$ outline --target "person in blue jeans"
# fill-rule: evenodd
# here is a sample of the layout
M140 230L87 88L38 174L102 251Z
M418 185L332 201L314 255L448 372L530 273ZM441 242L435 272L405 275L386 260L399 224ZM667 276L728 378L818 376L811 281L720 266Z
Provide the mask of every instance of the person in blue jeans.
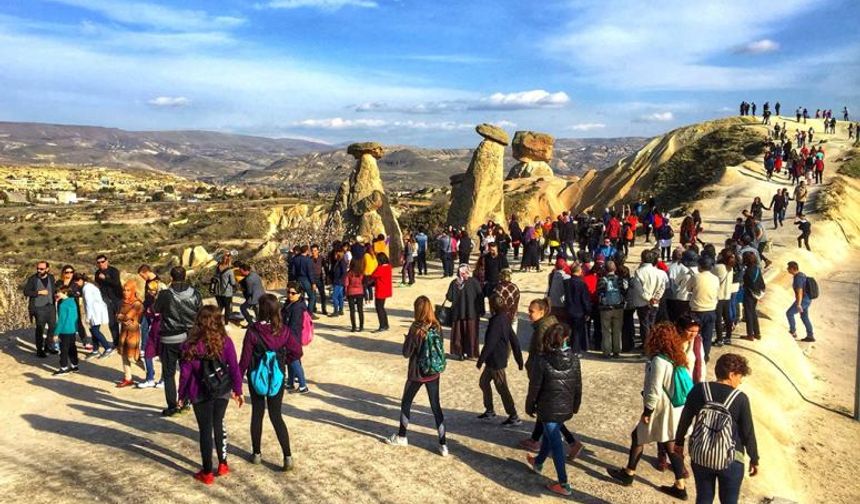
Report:
M344 257L343 249L334 251L333 262L331 267L332 285L333 286L332 297L333 310L331 316L339 316L343 315L345 295L345 280L348 269L348 264Z
M799 341L808 342L815 342L813 327L809 317L809 311L812 301L809 296L807 286L807 276L800 271L798 263L794 261L789 261L787 270L793 277L792 287L794 292L794 301L787 310L786 314L789 325L789 331L793 338L797 339L796 332L795 316L799 314L806 331L806 337Z
M696 504L711 504L717 494L721 504L737 504L745 471L744 456L749 455L749 474L752 478L758 474L759 457L752 414L748 397L737 388L745 377L750 374L751 370L745 357L727 352L718 359L715 366L716 381L698 383L693 387L688 395L675 435L675 453L681 456L684 452L684 442L691 425L708 402L722 404L729 412L732 422L732 433L735 445L735 457L728 467L719 471L697 464L695 459L691 463L694 476L696 489Z
M290 329L291 337L296 338L301 346L304 314L308 309L303 297L304 292L299 282L292 281L287 283L287 299L286 303L282 309L282 317L284 325ZM288 392L298 392L304 394L309 392L306 381L301 359L296 359L289 363L288 368L288 374L285 386ZM294 388L297 381L298 383L298 389Z
M565 452L561 434L562 424L578 412L581 401L582 384L580 362L575 353L571 350L569 340L571 332L570 328L563 324L558 324L545 332L543 340L543 352L538 355L532 367L526 404L526 412L531 416L537 416L537 421L543 423L543 433L540 450L537 456L527 455L527 461L534 472L541 473L546 460L551 454L558 478L558 482L547 486L551 492L566 496L572 495L572 489L567 479Z

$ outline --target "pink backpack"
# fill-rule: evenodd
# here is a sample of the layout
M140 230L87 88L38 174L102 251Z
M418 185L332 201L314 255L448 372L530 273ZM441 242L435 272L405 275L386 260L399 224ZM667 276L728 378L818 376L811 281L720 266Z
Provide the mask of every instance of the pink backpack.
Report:
M313 340L314 336L314 328L312 319L309 310L303 311L302 326L301 342L302 346L306 346L310 344Z

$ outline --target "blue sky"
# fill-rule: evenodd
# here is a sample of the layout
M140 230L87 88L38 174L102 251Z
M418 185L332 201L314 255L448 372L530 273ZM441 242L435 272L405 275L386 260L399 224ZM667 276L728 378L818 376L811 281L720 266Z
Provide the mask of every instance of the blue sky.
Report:
M0 120L98 125L131 129L205 129L278 137L310 138L330 142L365 140L432 146L472 146L480 140L472 128L479 122L495 122L511 132L518 129L545 131L560 137L599 137L658 134L676 126L734 113L740 100L781 102L787 112L798 106L839 110L846 105L860 117L860 11L855 0L731 0L689 2L685 0L476 1L350 0L172 0L5 0L0 7Z

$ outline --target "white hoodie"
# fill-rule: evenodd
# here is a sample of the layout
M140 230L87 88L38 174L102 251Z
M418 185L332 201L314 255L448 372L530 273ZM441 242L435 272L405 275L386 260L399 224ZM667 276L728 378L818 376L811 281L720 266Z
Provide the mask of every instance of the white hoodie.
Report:
M96 326L109 323L109 315L107 306L104 301L98 287L91 283L85 283L82 290L86 315L86 320L89 326Z

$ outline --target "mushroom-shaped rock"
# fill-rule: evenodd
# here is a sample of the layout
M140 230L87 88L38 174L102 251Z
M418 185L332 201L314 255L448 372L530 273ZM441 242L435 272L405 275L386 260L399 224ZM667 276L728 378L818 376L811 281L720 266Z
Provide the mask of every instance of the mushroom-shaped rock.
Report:
M369 154L376 159L380 159L384 154L384 149L382 145L376 142L363 142L359 143L355 143L348 146L347 153L359 160L363 154Z
M476 132L483 137L496 142L506 147L510 142L509 135L500 127L488 123L484 123L476 126Z
M554 137L549 134L529 131L516 131L512 144L513 157L522 161L541 161L548 162L552 160L554 143Z

